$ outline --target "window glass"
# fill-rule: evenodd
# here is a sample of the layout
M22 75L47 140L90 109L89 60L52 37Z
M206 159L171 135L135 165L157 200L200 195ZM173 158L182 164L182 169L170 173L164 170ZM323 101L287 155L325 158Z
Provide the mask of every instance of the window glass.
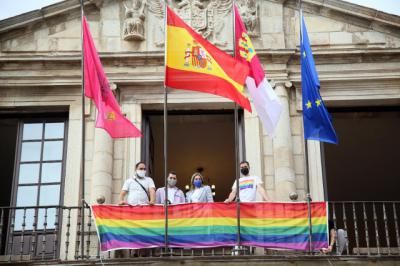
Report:
M46 208L40 208L38 214L38 219L37 228L40 229L44 229L45 224L46 222L46 229L54 229L55 227L55 223L57 218L58 212L57 214L57 209L53 208L47 208L47 210L46 212Z
M63 141L46 141L44 144L43 160L62 160L63 146Z
M34 218L35 210L32 208L28 208L30 209L25 209L25 211L24 213L24 209L19 209L15 211L14 228L14 230L19 231L24 229L25 230L32 230L33 228L35 217ZM24 225L25 223L25 227Z
M42 139L42 130L43 124L41 123L25 123L23 127L23 140L33 140Z
M58 205L60 200L60 185L42 185L40 188L40 194L39 205L41 206Z
M44 120L39 123L24 123L19 144L20 158L17 163L18 171L18 184L15 192L16 194L15 207L26 207L33 206L29 208L14 210L9 213L10 218L13 223L13 230L17 231L37 229L54 229L57 222L59 210L56 208L47 208L44 206L58 206L60 202L64 147L65 122L44 122Z
M37 197L38 187L36 186L20 186L18 187L17 196L17 200L16 205L17 207L30 206L36 206L37 204Z
M61 180L61 172L62 164L61 162L59 163L43 163L42 166L42 171L41 182L43 183L56 182L60 182Z
M41 142L26 142L22 143L21 157L21 161L23 162L30 161L38 161L40 160L41 146Z
M39 169L40 163L28 164L24 163L26 164L20 164L19 175L19 184L33 183L37 183L38 182L39 174Z
M46 123L45 126L45 139L49 139L62 138L64 137L64 123L62 122L60 123Z

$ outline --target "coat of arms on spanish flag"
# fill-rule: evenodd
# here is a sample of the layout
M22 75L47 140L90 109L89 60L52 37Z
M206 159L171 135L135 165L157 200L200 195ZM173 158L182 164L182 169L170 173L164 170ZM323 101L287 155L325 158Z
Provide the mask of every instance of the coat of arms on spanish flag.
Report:
M229 98L247 110L251 112L251 108L249 100L243 93L245 80L249 73L249 69L248 65L239 61L210 43L192 29L167 6L167 40L165 85L175 89L182 89L205 92Z

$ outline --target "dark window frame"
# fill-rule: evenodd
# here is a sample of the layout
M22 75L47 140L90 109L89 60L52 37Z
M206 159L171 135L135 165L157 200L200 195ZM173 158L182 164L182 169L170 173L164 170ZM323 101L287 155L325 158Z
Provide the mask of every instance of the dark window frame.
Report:
M62 206L64 199L65 178L66 170L66 161L68 137L68 117L65 115L61 116L48 114L48 116L41 115L38 117L21 118L18 123L18 132L14 165L13 183L11 197L11 206L16 208L18 189L19 187L37 186L36 204L31 205L39 208L40 195L41 187L51 185L59 185L60 195L58 206ZM40 164L38 182L36 183L27 183L19 184L19 171L21 163L22 147L22 143L27 142L39 142L39 139L33 140L23 140L23 125L27 123L40 123L43 125L42 134L40 141L41 145L40 161L24 161L23 164L29 164L38 163ZM42 176L42 165L49 162L61 162L61 173L60 182L51 182L43 183L41 182ZM63 148L61 160L43 160L44 145L45 141L59 141L63 140ZM64 122L64 134L62 139L57 138L46 140L45 137L45 124L53 122ZM39 210L35 210L34 222L37 223L39 216L38 214ZM59 213L58 215L59 221L56 221L60 227L61 218ZM34 229L25 229L24 232L28 233ZM13 229L13 235L21 231ZM39 231L43 229L38 229L38 225L36 225L35 231ZM55 230L49 227L48 231ZM13 215L15 220L15 214L10 216L10 220Z

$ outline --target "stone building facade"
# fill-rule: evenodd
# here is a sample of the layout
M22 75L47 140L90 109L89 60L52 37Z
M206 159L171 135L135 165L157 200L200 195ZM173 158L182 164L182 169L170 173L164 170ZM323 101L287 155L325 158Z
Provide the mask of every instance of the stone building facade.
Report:
M68 0L45 8L0 21L0 114L17 116L21 114L41 117L46 114L64 113L66 133L60 203L67 206L80 206L81 124L81 17L79 0ZM268 78L282 102L283 110L275 137L271 138L264 133L256 112L241 112L241 140L243 144L241 157L251 162L253 173L261 177L271 198L278 201L289 201L289 193L296 192L303 200L306 187L305 145L303 135L299 51L299 19L298 2L294 0L265 0L241 1L237 0L238 4ZM337 0L303 0L303 8L321 85L321 94L328 108L351 108L361 106L400 106L400 17ZM124 113L134 124L143 129L145 113L162 112L164 68L164 34L163 7L158 0L92 0L84 2L84 10L108 79L115 85L117 97ZM112 140L104 130L94 128L96 111L93 103L85 99L85 199L92 203L100 196L104 196L107 203L117 203L122 184L133 172L135 163L146 158L146 138ZM222 49L232 50L232 19L230 7L233 0L207 1L181 0L170 3L177 12L200 33ZM177 113L195 111L205 115L209 112L232 112L234 105L226 99L211 95L179 90L168 90L169 110ZM324 200L324 160L319 142L308 142L310 187L313 200ZM14 181L14 191L10 198L17 198ZM232 179L225 183L230 188ZM18 178L10 174L11 181Z

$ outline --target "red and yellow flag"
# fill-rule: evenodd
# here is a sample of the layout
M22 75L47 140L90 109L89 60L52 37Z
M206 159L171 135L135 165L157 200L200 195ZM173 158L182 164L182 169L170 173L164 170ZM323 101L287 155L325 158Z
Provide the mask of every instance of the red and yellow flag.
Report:
M225 97L230 99L237 103L245 109L251 112L251 108L248 98L243 94L244 84L249 72L248 64L243 63L222 51L199 35L180 18L167 6L167 41L165 85L172 88L205 92Z

